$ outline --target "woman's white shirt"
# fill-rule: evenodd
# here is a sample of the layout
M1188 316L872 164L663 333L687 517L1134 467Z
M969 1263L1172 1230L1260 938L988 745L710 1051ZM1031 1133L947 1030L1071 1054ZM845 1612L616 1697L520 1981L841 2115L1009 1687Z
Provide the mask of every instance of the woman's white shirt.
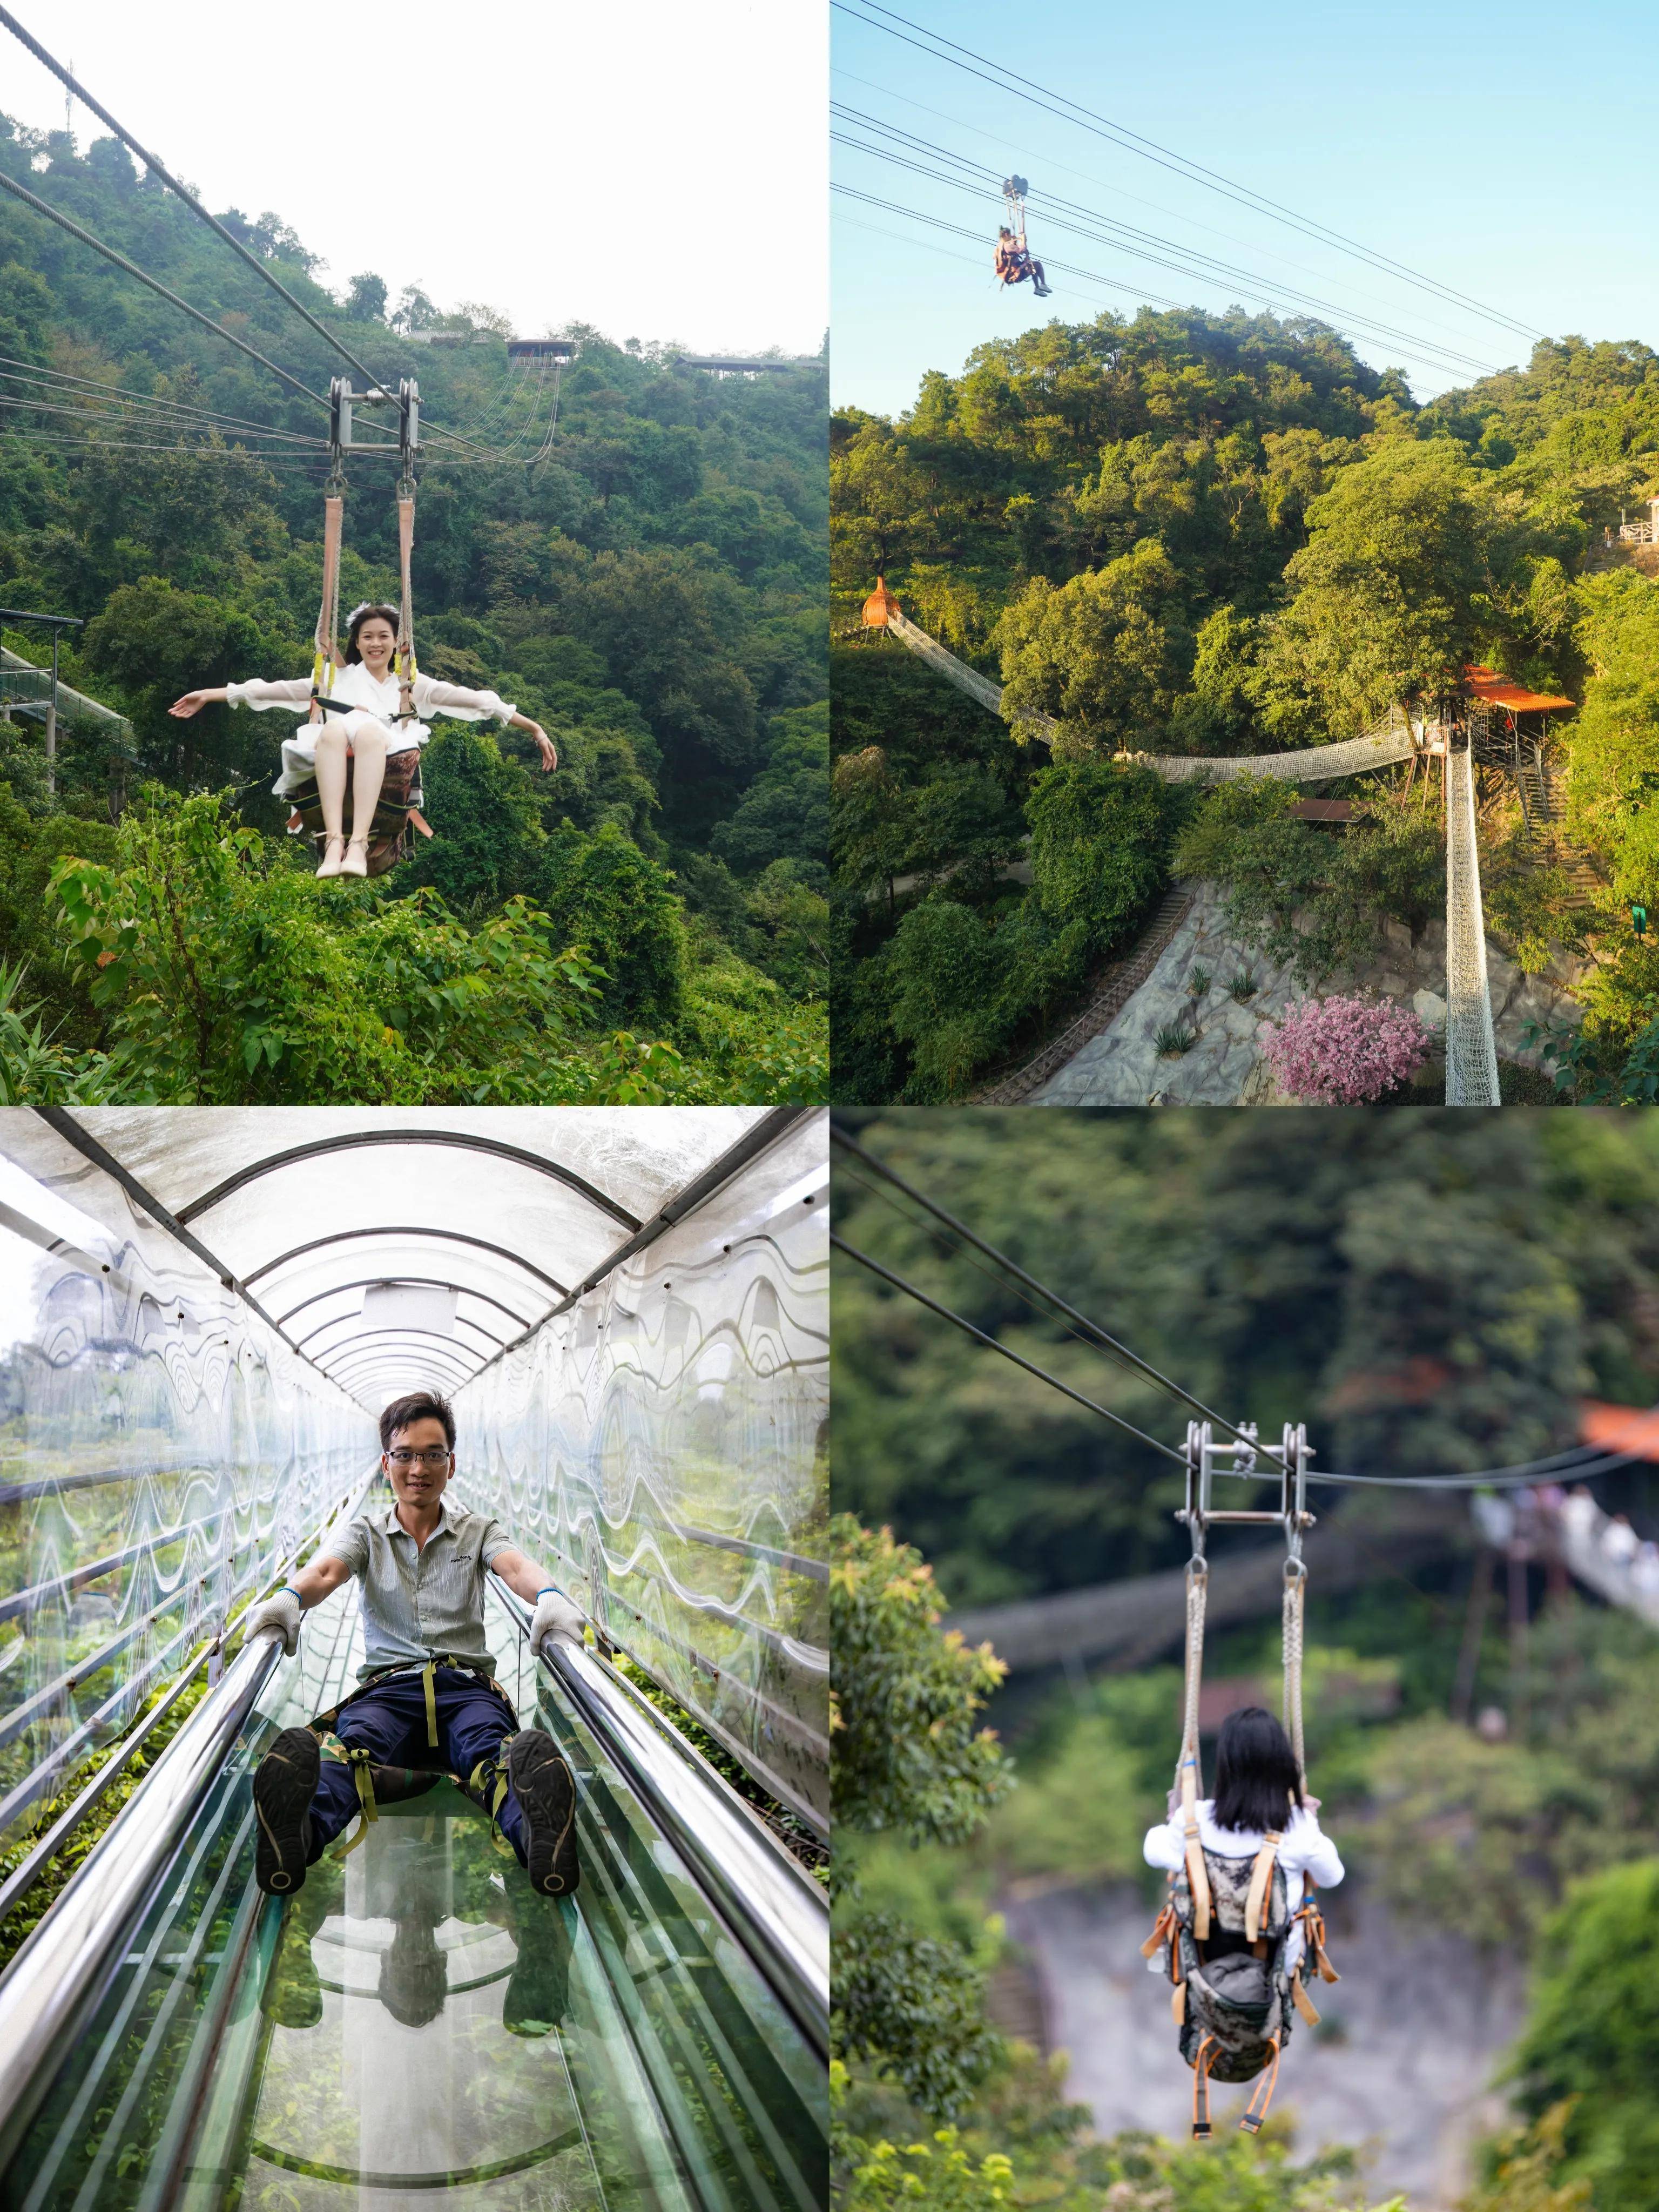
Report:
M361 661L337 668L328 696L338 704L369 712L387 723L396 751L424 744L431 733L423 720L401 725L394 723L401 702L400 686L394 672L378 681ZM492 690L472 690L417 673L410 688L417 716L441 714L461 720L510 720L517 710ZM285 708L291 712L307 712L312 700L312 679L306 677L271 681L258 679L226 686L227 702L261 711Z
M1278 1863L1285 1874L1288 1899L1292 1907L1302 1900L1304 1876L1322 1889L1334 1887L1343 1880L1344 1868L1334 1844L1322 1834L1316 1814L1297 1807L1278 1846ZM1212 1818L1213 1800L1206 1799L1196 1805L1200 1841L1205 1849L1229 1857L1255 1856L1265 1840L1264 1832L1218 1828ZM1185 1863L1185 1827L1180 1814L1149 1830L1143 1850L1148 1865L1177 1872Z
M1285 1874L1287 1908L1293 1913L1303 1902L1308 1881L1328 1889L1341 1882L1345 1870L1334 1844L1322 1833L1316 1814L1297 1807L1278 1846L1277 1861ZM1264 1832L1218 1828L1212 1818L1213 1800L1200 1800L1195 1808L1200 1844L1206 1850L1227 1857L1254 1856L1266 1839ZM1176 1873L1185 1865L1185 1821L1179 1814L1148 1831L1144 1845L1144 1858L1153 1867ZM1291 1930L1283 1957L1285 1972L1293 1974L1302 1957L1305 1942L1298 1923Z

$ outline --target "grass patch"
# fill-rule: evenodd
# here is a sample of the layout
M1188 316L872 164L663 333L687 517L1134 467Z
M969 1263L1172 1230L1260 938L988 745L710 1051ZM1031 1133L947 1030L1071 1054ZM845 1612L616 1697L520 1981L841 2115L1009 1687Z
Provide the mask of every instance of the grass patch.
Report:
M1156 1031L1155 1046L1159 1058L1173 1058L1181 1056L1187 1053L1196 1041L1196 1032L1182 1024L1165 1024Z

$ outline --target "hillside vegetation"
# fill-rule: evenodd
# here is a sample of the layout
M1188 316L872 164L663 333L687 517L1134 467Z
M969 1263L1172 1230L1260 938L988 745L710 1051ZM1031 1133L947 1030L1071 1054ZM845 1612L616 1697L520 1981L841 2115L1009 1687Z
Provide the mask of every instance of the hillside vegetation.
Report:
M1481 662L1583 706L1566 737L1571 834L1607 879L1582 1079L1618 1079L1659 1004L1651 956L1613 939L1652 881L1644 799L1659 764L1659 684L1652 648L1659 599L1649 574L1601 551L1604 530L1659 489L1659 356L1638 343L1540 343L1528 364L1419 407L1398 372L1372 372L1328 329L1264 317L1143 312L983 345L957 378L933 373L896 422L847 410L832 422L832 553L837 632L845 641L878 570L915 621L1060 726L1054 744L1023 744L969 702L918 719L919 685L938 683L895 647L845 641L833 657L835 823L841 889L836 1050L842 1096L940 1099L1034 1036L1097 963L1131 933L1206 801L1152 781L1125 824L1106 818L1103 771L1114 751L1242 756L1354 736L1398 699L1449 692L1465 663ZM1350 856L1352 928L1335 936L1350 958L1390 915L1414 922L1441 893L1434 840L1373 787L1353 842L1382 841L1376 860ZM1504 894L1504 924L1538 960L1587 930L1549 869ZM1292 824L1278 858L1288 912L1331 844ZM995 872L1028 841L1035 882L1023 889ZM1112 886L1091 908L1058 876Z
M384 380L417 375L428 430L415 548L416 645L430 674L495 690L555 737L561 765L544 776L523 732L441 721L424 756L425 811L437 835L384 880L316 884L270 792L287 718L216 706L183 723L165 710L184 689L307 672L321 577L322 460L237 453L265 429L325 433L323 411L27 210L0 201L0 603L86 617L64 653L66 680L131 717L130 750L89 722L64 732L57 794L46 793L39 725L0 723L0 1078L9 1096L204 1100L793 1099L822 1095L826 1071L825 390L816 372L722 382L672 367L675 349L579 329L549 459L537 465L552 393L509 370L501 317L473 302L446 313L416 290L393 308L373 270L324 283L315 259L276 216L224 219ZM0 121L0 165L319 392L344 365L230 250L108 139L85 149ZM352 457L341 605L398 594L392 462ZM212 410L258 428L176 431L175 416L116 413L97 389ZM515 464L481 465L432 434L437 425L515 448ZM45 633L9 627L4 644L39 661ZM83 393L17 380L42 371L84 380Z

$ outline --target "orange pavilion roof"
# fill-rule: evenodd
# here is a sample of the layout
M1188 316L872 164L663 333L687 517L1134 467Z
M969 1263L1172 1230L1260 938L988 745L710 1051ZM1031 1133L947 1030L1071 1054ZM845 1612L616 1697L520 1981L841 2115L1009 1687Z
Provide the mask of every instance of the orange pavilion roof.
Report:
M863 605L862 621L865 627L886 627L893 617L901 611L897 601L885 586L884 579L878 576L875 590Z
M1514 712L1561 711L1572 708L1576 702L1566 697L1537 693L1482 665L1470 665L1464 667L1465 685L1471 696Z

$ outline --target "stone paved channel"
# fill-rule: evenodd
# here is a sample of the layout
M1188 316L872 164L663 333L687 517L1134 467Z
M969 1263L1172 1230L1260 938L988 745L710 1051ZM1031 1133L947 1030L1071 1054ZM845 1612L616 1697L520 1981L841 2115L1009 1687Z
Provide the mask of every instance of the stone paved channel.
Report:
M1242 946L1224 925L1222 892L1211 883L1194 883L1192 904L1146 981L1099 1034L1091 1038L1030 1096L1036 1105L1264 1104L1291 1103L1278 1089L1261 1053L1267 1029L1307 993L1284 969ZM1370 991L1413 1008L1432 1031L1444 1030L1444 925L1436 919L1413 940L1403 924L1389 923L1385 954L1376 964L1322 984L1320 996ZM1487 939L1488 970L1500 1060L1536 1066L1539 1055L1521 1041L1527 1024L1576 1022L1579 1012L1568 988L1579 970L1566 963L1547 975L1527 978L1497 944ZM1176 1056L1160 1051L1159 1033L1178 1024L1195 1032L1191 1046ZM1246 1000L1230 995L1234 977L1247 974L1256 988ZM1206 971L1208 988L1197 999L1188 988L1195 970Z

